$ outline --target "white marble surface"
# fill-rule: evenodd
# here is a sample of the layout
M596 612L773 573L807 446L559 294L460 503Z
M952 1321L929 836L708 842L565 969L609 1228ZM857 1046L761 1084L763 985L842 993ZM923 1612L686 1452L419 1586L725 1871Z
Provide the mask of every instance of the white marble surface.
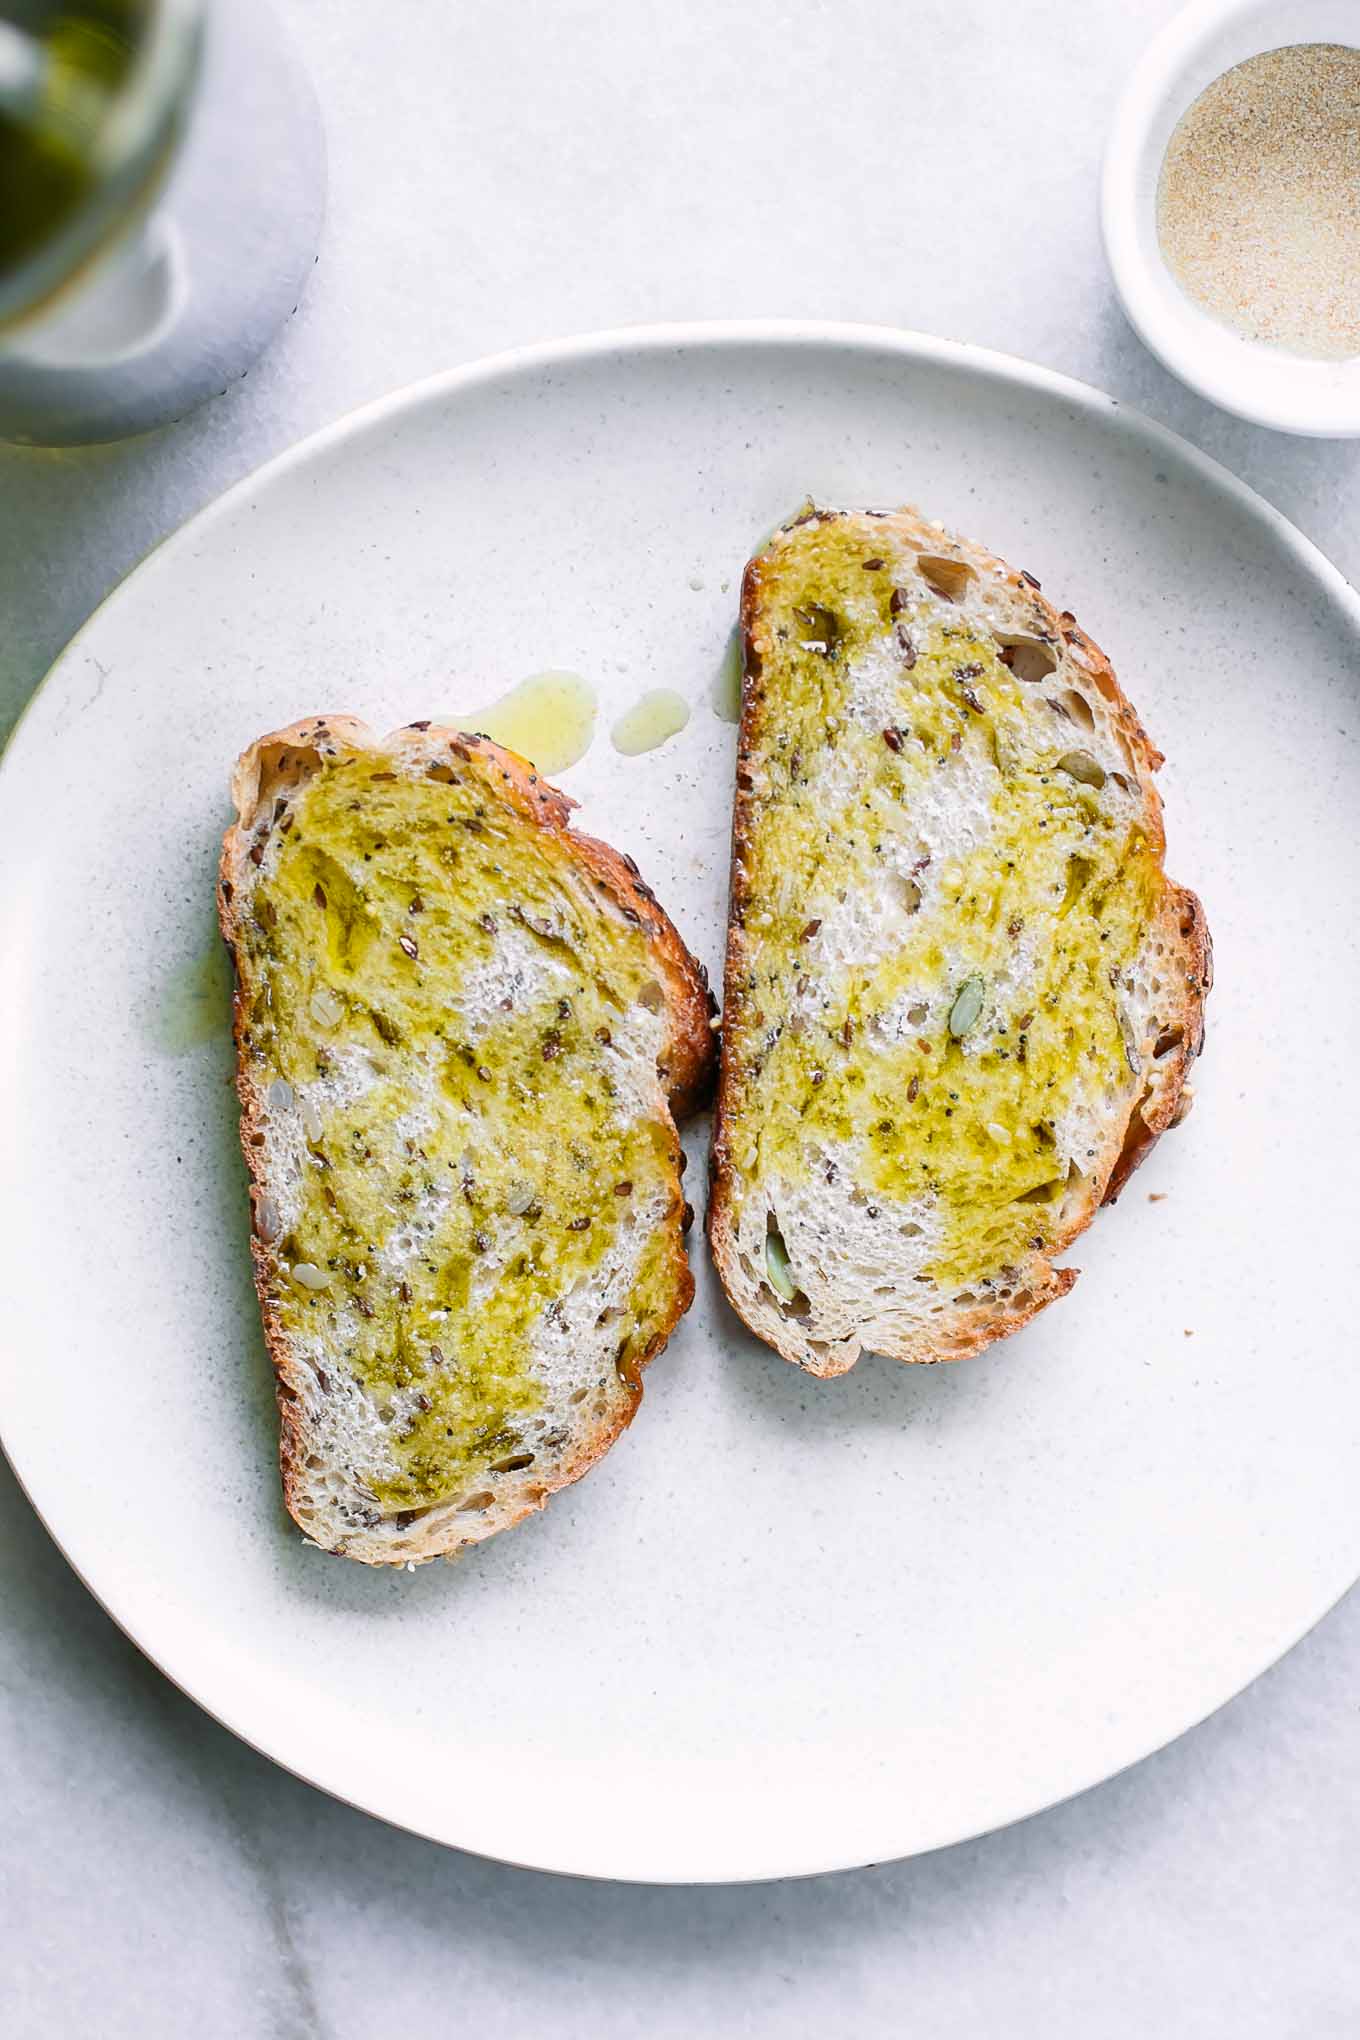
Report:
M0 1468L0 2031L10 2040L89 2032L104 2040L349 2040L376 2030L590 2037L1008 2034L1140 2040L1151 2030L1244 2040L1347 2040L1360 2029L1360 1596L1353 1595L1281 1665L1210 1722L1123 1778L1016 1829L918 1862L787 1886L684 1892L566 1882L480 1863L391 1831L283 1776L201 1715L137 1655L85 1594ZM242 386L201 416L147 441L87 454L0 453L0 733L9 726L52 656L101 596L162 534L263 458L355 403L429 371L512 343L592 327L667 318L806 313L905 324L1002 347L1093 381L1171 424L1235 468L1360 578L1360 448L1289 441L1221 417L1170 381L1126 330L1102 270L1094 205L1101 136L1120 81L1167 0L1037 0L1021 13L1005 0L506 1L287 0L320 86L332 151L332 213L313 289L276 349Z

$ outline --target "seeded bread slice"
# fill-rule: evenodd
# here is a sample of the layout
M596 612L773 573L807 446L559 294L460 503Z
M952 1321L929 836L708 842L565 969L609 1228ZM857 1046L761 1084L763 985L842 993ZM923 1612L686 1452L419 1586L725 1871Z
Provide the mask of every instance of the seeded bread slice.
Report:
M961 1358L1014 1331L1070 1288L1077 1272L1054 1264L1188 1103L1187 1073L1201 1046L1212 949L1199 900L1164 876L1161 805L1151 777L1161 763L1099 647L1024 574L906 509L889 514L808 510L746 567L742 599L744 658L719 1094L712 1151L708 1238L727 1296L752 1331L813 1375L840 1375L866 1350L914 1362Z
M489 739L421 723L380 739L358 720L314 718L260 739L239 760L220 872L219 919L236 968L235 1031L242 1145L251 1185L253 1267L279 1400L284 1499L304 1535L327 1550L379 1566L453 1555L518 1521L591 1467L630 1421L642 1396L641 1369L660 1349L694 1294L682 1236L688 1221L674 1118L703 1099L715 1058L706 979L629 860L569 827L571 800Z

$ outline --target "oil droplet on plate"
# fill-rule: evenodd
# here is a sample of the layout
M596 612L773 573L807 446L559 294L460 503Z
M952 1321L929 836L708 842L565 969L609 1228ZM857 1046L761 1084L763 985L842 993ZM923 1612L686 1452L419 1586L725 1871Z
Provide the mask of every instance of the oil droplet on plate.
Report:
M714 713L723 721L734 725L740 723L741 709L742 656L739 629L735 628L730 636L710 692L710 703Z
M639 755L657 748L684 728L690 720L690 709L685 699L673 690L661 689L648 692L613 725L611 739L616 750L627 756Z
M551 668L525 678L488 706L447 716L446 720L456 727L484 734L530 761L539 770L547 774L562 772L579 761L588 750L593 738L596 715L596 692L580 674Z
M165 987L161 1004L155 1015L152 1032L157 1046L168 1055L181 1055L230 1033L233 977L225 946L219 940L206 952L192 958L173 972Z

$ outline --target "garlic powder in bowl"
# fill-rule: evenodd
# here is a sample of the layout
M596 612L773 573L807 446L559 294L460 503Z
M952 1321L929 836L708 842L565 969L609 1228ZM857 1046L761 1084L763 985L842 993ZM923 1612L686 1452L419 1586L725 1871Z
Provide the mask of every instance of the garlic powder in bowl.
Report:
M1360 0L1188 0L1135 64L1114 113L1102 170L1101 222L1111 275L1124 311L1144 343L1190 388L1240 417L1281 430L1324 437L1360 436Z
M1360 49L1338 44L1308 43L1264 51L1232 67L1202 91L1176 125L1163 162L1157 193L1157 227L1161 250L1176 281L1208 312L1250 339L1324 360L1360 354Z

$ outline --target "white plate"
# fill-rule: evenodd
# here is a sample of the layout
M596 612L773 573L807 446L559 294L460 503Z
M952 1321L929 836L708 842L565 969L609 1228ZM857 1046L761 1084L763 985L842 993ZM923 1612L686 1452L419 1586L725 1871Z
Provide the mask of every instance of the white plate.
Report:
M771 327L636 332L530 352L446 377L349 418L235 490L146 562L69 647L17 734L0 775L2 908L0 1268L6 1319L0 1422L14 1466L71 1563L169 1676L253 1744L330 1791L429 1836L522 1863L635 1879L745 1879L852 1865L934 1847L1034 1811L1149 1752L1232 1695L1313 1623L1360 1571L1360 1375L1342 1289L1354 1265L1360 1120L1352 1040L1360 1001L1356 598L1301 537L1220 468L1102 397L1042 371L957 346L862 329ZM696 1232L699 1303L655 1366L634 1429L582 1484L457 1567L377 1575L308 1550L280 1516L269 1383L247 1273L245 1207L222 1040L167 1054L186 972L211 944L212 873L231 759L255 734L308 711L352 709L383 726L470 706L538 667L577 669L601 687L602 735L568 780L587 826L633 852L695 948L719 962L733 732L709 707L747 550L808 491L827 501L920 504L1037 573L1106 646L1163 748L1172 870L1205 897L1220 964L1196 1113L1080 1244L1078 1289L1020 1337L956 1368L913 1370L868 1359L841 1382L816 1384L745 1337L718 1299ZM688 729L660 752L619 758L602 729L647 687L673 685L695 703Z

